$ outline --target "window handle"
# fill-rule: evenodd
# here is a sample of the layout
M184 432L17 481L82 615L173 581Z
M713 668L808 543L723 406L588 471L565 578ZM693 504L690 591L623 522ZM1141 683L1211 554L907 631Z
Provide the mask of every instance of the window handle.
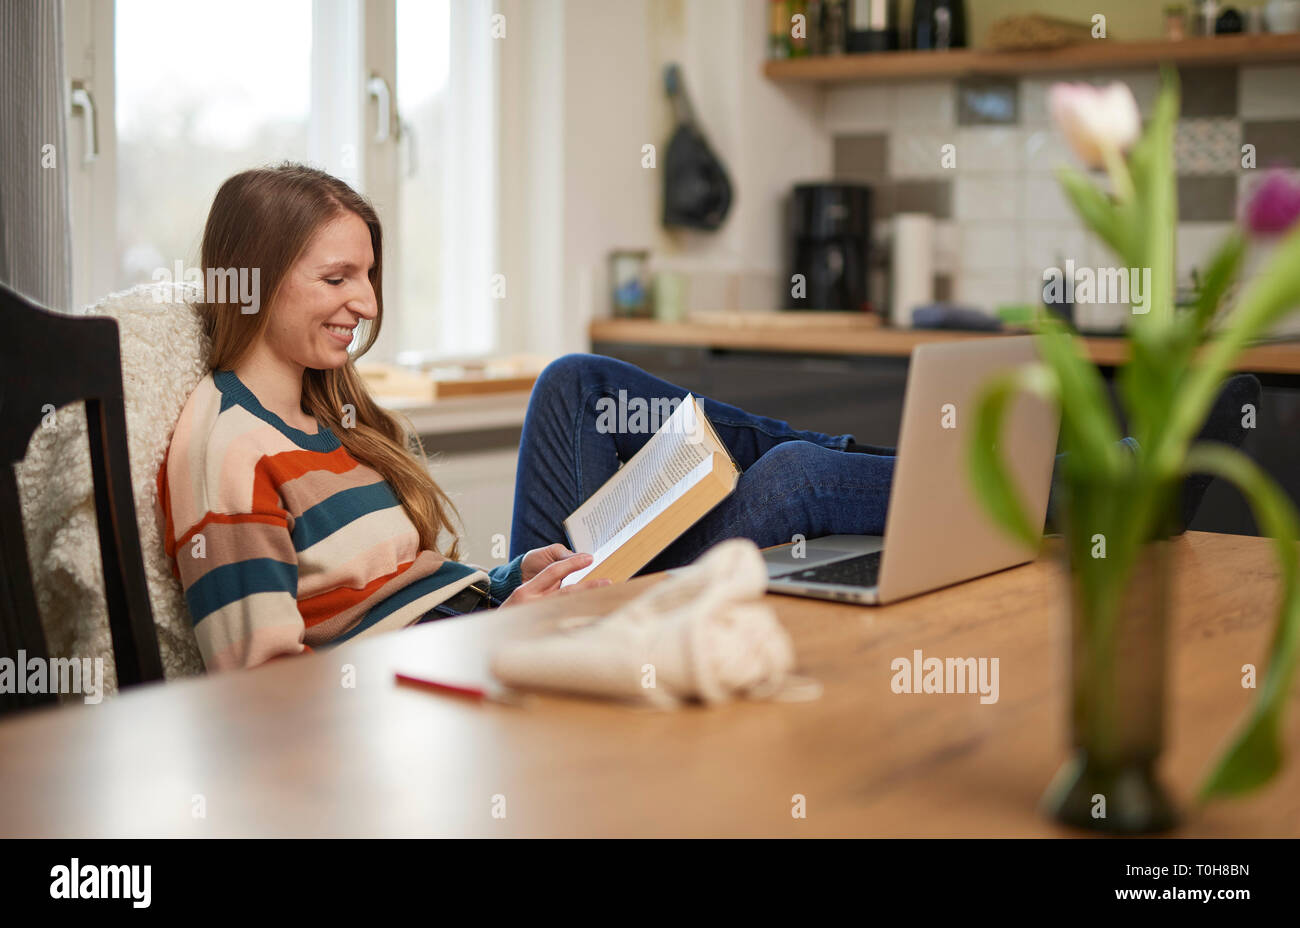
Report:
M392 116L391 101L392 97L388 82L381 76L376 73L372 73L367 83L367 94L377 102L377 118L374 142L380 144L387 142L390 135L390 125Z
M73 110L82 110L84 123L83 164L88 164L94 161L99 153L96 108L92 94L84 81L75 79L71 84L70 106Z

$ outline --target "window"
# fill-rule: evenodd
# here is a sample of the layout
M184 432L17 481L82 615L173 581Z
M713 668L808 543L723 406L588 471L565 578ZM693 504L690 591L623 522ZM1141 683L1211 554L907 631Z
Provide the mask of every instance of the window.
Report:
M158 268L173 274L176 261L187 267L198 265L203 223L220 182L240 170L285 160L308 161L308 130L311 106L312 0L224 0L219 6L206 3L177 3L172 0L116 0L116 67L117 195L116 282L122 288L150 280Z
M495 53L488 3L463 0L452 5L445 0L397 0L397 94L405 152L400 180L401 230L400 307L402 352L398 359L416 362L450 354L483 354L497 346L497 309L507 281L496 278L496 201Z
M425 360L486 354L500 349L503 278L497 278L497 50L491 27L492 0L232 0L176 3L165 0L68 0L69 77L88 81L104 111L98 124L102 156L73 178L74 253L78 302L89 302L117 289L197 265L206 213L221 181L240 170L290 159L317 165L343 178L372 199L385 225L385 328L369 360Z

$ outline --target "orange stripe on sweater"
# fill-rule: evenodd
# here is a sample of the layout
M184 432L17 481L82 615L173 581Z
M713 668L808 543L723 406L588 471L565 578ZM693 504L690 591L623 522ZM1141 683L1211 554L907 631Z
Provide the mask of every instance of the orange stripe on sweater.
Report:
M174 551L188 543L207 526L213 524L265 524L282 527L288 530L288 526L286 517L266 513L234 514L211 513L209 512L192 528L176 541L171 554L174 558Z
M264 458L267 473L276 487L311 472L322 470L338 474L346 473L359 465L358 461L349 455L345 447L341 446L333 451L325 452L296 449L277 453Z
M322 452L297 449L265 456L257 464L251 508L257 513L284 513L287 522L289 515L282 506L278 490L281 484L314 471L323 470L341 475L359 466L359 462L350 456L344 446L329 452ZM164 513L165 547L168 556L174 558L176 550L207 522L212 521L213 514L209 513L196 525L188 529L182 538L177 538L177 528L173 520L166 472L170 451L170 446L165 453L156 481L161 505Z
M303 617L305 626L309 629L368 599L382 586L406 572L416 562L412 560L401 565L390 574L378 577L360 589L342 587L304 599L298 601L299 610Z
M283 526L288 529L291 516L281 503L268 458L263 458L257 466L255 474L251 513L232 514L207 512L196 524L188 528L181 536L177 538L170 500L167 473L167 463L171 448L166 452L156 480L159 494L159 499L164 515L164 547L168 557L174 559L177 551L206 525L213 523L263 523Z

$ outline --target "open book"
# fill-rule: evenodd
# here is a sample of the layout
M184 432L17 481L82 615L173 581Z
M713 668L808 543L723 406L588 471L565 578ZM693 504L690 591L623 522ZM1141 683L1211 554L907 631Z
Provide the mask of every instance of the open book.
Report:
M646 444L564 522L572 550L594 554L590 566L568 575L561 584L566 587L587 577L612 579L618 583L631 577L734 490L741 472L717 434L696 398L689 393Z

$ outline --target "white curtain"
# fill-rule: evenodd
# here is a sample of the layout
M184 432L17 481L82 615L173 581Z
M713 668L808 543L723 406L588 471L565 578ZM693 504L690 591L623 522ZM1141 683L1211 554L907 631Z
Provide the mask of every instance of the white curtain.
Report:
M0 0L0 137L0 281L53 310L71 311L72 280L62 30L62 0Z

